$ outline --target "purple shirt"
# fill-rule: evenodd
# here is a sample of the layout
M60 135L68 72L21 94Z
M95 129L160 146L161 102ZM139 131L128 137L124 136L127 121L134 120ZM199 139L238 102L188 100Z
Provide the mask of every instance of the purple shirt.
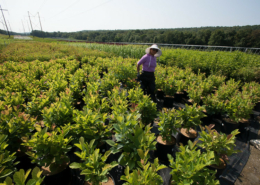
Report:
M137 64L140 65L142 65L142 70L145 71L149 72L153 72L155 71L156 63L156 57L153 56L149 54L144 55L140 60L139 60Z

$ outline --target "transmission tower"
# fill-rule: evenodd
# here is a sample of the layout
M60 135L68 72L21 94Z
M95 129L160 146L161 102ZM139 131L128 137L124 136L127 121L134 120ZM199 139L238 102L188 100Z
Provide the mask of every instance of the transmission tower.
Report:
M3 10L6 11L6 10L2 9L1 6L0 4L0 10L2 11L2 15L4 19L5 25L10 39L10 35L6 22L3 12Z

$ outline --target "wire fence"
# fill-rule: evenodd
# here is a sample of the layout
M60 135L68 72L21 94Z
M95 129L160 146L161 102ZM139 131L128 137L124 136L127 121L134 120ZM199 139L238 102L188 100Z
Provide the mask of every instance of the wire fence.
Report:
M220 46L202 45L196 45L178 44L171 44L157 43L158 46L170 48L179 48L191 50L208 51L223 51L230 52L239 51L247 53L256 54L260 54L260 48L239 47L224 46ZM87 41L72 39L60 38L56 38L54 39L59 39L64 41L73 42L95 43L101 44L118 45L151 45L155 43L143 43L125 42L99 42Z

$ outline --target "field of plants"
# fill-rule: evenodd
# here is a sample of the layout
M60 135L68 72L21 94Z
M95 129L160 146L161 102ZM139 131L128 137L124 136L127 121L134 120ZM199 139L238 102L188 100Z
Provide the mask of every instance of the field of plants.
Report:
M219 179L222 172L228 165L228 157L240 152L235 148L236 137L243 133L250 124L249 119L254 109L259 105L260 97L259 72L260 56L242 53L209 52L189 51L178 49L163 48L163 54L160 58L155 74L158 103L154 103L141 89L139 83L136 79L136 64L138 60L144 53L145 46L110 46L94 44L62 43L55 41L20 41L16 42L12 40L7 43L6 38L1 38L0 69L0 185L22 185L59 184L66 185L91 184L95 185L104 184L158 185L165 184L187 185L202 184L220 184ZM223 123L222 127L211 124L211 119L220 119ZM162 175L168 168L167 178ZM181 103L181 107L175 106L176 102Z

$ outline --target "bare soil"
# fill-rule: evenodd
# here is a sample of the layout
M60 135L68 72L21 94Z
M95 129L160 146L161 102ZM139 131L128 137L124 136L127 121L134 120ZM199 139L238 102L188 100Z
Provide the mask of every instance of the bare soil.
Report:
M170 142L165 140L163 140L162 136L158 136L157 138L157 142L158 142L164 145L174 145L176 143L176 139L172 136L171 137L171 141Z
M185 128L181 128L180 130L181 134L188 138L196 138L198 134L194 129L190 128L188 132L187 133L187 129Z
M250 155L247 163L243 169L240 175L236 181L234 185L260 185L260 150L256 149L254 146L250 145L250 150L251 154ZM258 133L258 138L256 139L260 139L260 130Z

